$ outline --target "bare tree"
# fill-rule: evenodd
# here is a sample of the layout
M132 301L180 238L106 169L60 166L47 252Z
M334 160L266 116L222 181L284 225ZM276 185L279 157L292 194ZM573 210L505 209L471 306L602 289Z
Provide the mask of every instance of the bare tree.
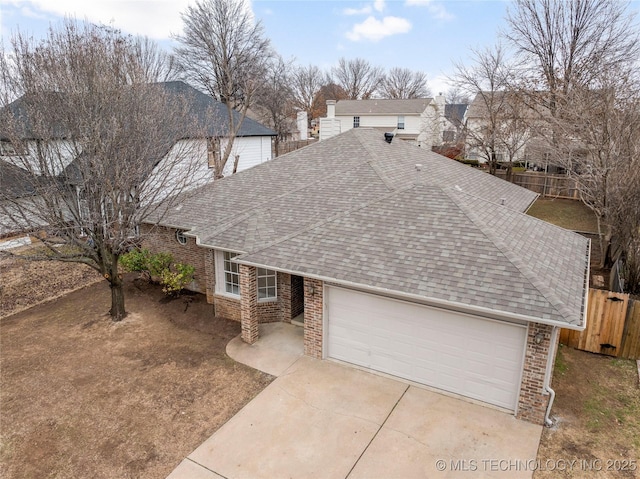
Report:
M349 99L369 99L377 93L384 78L384 73L382 68L371 65L369 62L361 58L349 60L340 57L337 67L332 68L332 74L336 82L347 94Z
M145 77L148 82L165 82L178 79L178 71L175 58L164 50L159 47L158 44L146 37L138 37L133 40L136 54L133 60L137 63L136 68L142 68Z
M447 104L470 104L472 100L468 93L463 92L461 88L455 86L450 88L445 92L444 96Z
M125 302L118 262L120 255L140 240L138 224L151 215L159 217L176 202L173 197L189 186L195 166L193 151L187 145L175 146L189 122L187 103L167 93L163 84L148 85L149 75L148 64L141 62L139 41L122 35L114 29L66 20L58 30L51 27L46 38L38 42L17 32L12 39L12 50L0 59L1 77L12 79L6 86L15 101L2 105L0 142L5 154L2 159L11 164L32 194L28 199L19 198L8 188L0 188L0 218L5 225L34 231L45 230L41 247L30 252L28 258L84 263L97 270L109 283L111 290L111 316L115 321L125 317ZM171 148L170 160L161 160ZM147 179L153 173L154 182L147 185Z
M314 98L312 110L312 114L313 118L318 118L325 117L327 113L327 109L326 100L341 100L348 99L348 96L344 89L335 83L333 83L330 77L325 77L325 83L321 87Z
M279 145L291 135L295 117L294 100L294 95L292 84L291 62L285 62L279 55L271 63L266 77L266 81L258 93L255 109L261 121L274 130L277 134L274 145L275 155L279 156Z
M627 104L638 104L628 99L629 93L638 90L628 81L634 77L640 52L639 34L627 2L606 0L516 0L512 9L508 11L506 37L512 42L528 67L520 78L527 101L539 112L546 125L544 137L552 162L565 167L570 175L577 180L584 201L596 214L607 238L601 245L602 253L606 251L610 234L619 227L612 223L610 210L620 197L629 197L622 187L630 187L618 171L626 171L631 158L621 152L621 146L628 142L624 122L620 121Z
M455 72L450 80L462 93L475 97L469 108L466 131L467 145L472 149L479 152L488 164L490 173L495 174L499 160L507 160L509 177L513 161L526 144L529 126L526 121L525 109L520 98L511 87L511 72L514 66L507 64L503 48L499 45L485 50L474 50L473 66L466 66L459 63L455 65Z
M395 99L403 99L424 98L432 96L431 92L427 85L427 74L421 71L413 71L407 68L393 67L385 76L381 83L380 91L382 98Z
M250 9L250 4L245 0L199 0L192 6L188 6L182 17L184 24L184 32L176 37L180 45L175 51L178 62L185 78L193 82L213 97L227 106L229 133L228 141L215 167L216 178L222 177L224 169L232 151L235 137L265 78L269 61L272 53L269 40L265 36L261 23L255 21ZM240 119L235 118L234 109L240 111Z
M307 113L308 126L310 127L314 112L313 113L314 100L324 83L325 79L325 74L317 66L311 65L305 66L300 66L294 69L291 76L291 85L294 97L294 106Z
M601 70L613 71L618 67L638 58L640 54L637 31L633 26L633 14L629 13L626 2L606 0L515 0L513 8L508 9L506 38L513 44L529 68L527 72L527 85L530 90L546 91L550 94L544 102L554 118L561 114L571 88L593 86Z

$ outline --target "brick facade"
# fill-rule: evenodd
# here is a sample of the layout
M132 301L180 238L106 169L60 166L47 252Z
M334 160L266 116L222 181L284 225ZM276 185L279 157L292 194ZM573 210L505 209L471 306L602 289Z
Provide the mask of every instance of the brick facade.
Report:
M304 278L304 354L318 359L322 359L323 345L323 282L318 280L308 278Z
M321 360L323 354L323 282L284 273L277 273L277 301L257 302L257 268L239 265L241 298L237 299L216 293L216 258L213 250L196 246L194 238L187 238L187 244L181 245L176 239L174 229L158 227L145 239L143 246L154 252L170 252L176 261L191 264L195 267L194 281L187 289L206 294L208 302L214 304L215 315L241 322L243 340L251 344L258 340L260 323L280 321L289 322L304 311L304 354ZM524 365L518 403L517 418L537 424L543 424L550 396L543 391L547 359L550 346L552 327L532 322L528 327ZM149 233L151 227L145 224L141 228L143 234ZM540 333L541 342L536 345L536 336Z
M243 341L252 344L258 340L259 334L259 330L257 294L257 281L256 268L243 265L240 265L239 270L240 277L241 303L241 333Z
M527 338L522 380L519 396L517 418L537 424L543 424L550 396L544 392L544 381L548 355L551 342L552 326L536 323L530 323L528 327ZM541 340L539 344L536 343L536 336L541 333Z
M196 245L195 238L187 237L187 242L184 246L178 242L176 238L176 229L161 227L152 227L144 224L140 226L140 232L144 236L143 247L148 249L153 253L164 252L172 254L176 262L189 264L195 267L194 277L194 281L188 285L185 289L201 293L206 293L207 275L206 264L205 258L211 251Z

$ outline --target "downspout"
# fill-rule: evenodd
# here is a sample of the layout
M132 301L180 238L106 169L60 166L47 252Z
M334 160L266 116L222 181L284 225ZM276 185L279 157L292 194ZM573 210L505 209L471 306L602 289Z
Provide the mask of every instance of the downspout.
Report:
M555 325L552 330L549 350L544 382L543 389L544 392L550 395L550 397L545 416L544 421L545 426L549 427L553 426L553 422L550 417L551 411L555 397L555 391L550 386L551 374L554 363L557 345L557 341L559 328Z

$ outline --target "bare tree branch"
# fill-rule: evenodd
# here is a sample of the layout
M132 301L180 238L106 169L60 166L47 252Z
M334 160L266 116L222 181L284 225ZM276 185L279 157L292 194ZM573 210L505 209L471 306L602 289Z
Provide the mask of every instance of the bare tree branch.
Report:
M256 93L263 83L272 53L269 40L264 36L264 31L260 22L255 22L247 0L199 0L192 6L188 6L182 17L184 24L184 33L175 37L181 45L175 49L177 59L185 80L193 82L214 98L227 106L229 133L225 148L215 166L216 178L222 177L224 169L232 151L234 141L248 110L252 105ZM240 119L235 118L234 109L240 111Z
M432 96L431 92L427 85L427 74L421 71L415 71L405 68L393 67L385 76L381 83L380 91L383 98L394 99L403 99L424 98Z
M337 67L332 68L332 74L336 82L347 94L349 99L370 99L377 93L384 78L384 73L382 68L373 66L366 60L359 58L348 60L344 58L340 58Z

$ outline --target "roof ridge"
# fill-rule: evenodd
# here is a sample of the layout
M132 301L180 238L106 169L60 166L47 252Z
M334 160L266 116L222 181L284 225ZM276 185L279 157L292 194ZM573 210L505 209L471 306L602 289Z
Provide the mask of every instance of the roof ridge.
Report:
M494 234L474 212L458 199L452 191L442 188L443 192L456 203L461 210L499 250L505 257L530 283L549 303L555 311L567 321L572 324L570 308L556 295L556 293L543 282L539 280L536 274L527 266L526 262L520 260L506 243L498 235ZM520 213L495 203L490 203L514 214L523 215L525 213ZM457 193L475 198L475 196L466 193L462 191L458 191Z
M388 175L383 174L382 170L378 164L379 160L378 154L376 149L374 149L370 143L363 141L360 134L356 133L355 135L358 141L362 146L365 151L372 157L367 160L368 163L376 174L387 187L392 190L396 190L398 189L389 178Z
M251 206L237 213L237 215L225 222L208 234L208 236L214 236L221 233L227 229L237 225L243 221L250 218L255 211L256 206L278 199L283 198L308 187L317 184L335 176L344 175L345 171L338 171L331 174L320 177L313 181L302 183L297 187L280 194L268 197L256 205ZM355 169L365 164L368 164L370 160L364 159L349 169ZM219 182L227 178L233 178L233 175L217 180ZM235 174L241 174L252 169L250 169ZM215 182L214 180L212 187L215 187ZM198 231L194 232L198 235ZM309 147L314 145L308 145ZM270 162L266 162L265 165ZM205 188L207 185L203 185Z
M368 207L376 203L387 199L397 194L416 187L417 185L413 184L403 188L392 190L382 196L372 199L351 208L315 222L300 230L291 233L266 244L260 249L250 252L250 254L258 253L273 246L288 240L327 223L334 221L341 217Z

